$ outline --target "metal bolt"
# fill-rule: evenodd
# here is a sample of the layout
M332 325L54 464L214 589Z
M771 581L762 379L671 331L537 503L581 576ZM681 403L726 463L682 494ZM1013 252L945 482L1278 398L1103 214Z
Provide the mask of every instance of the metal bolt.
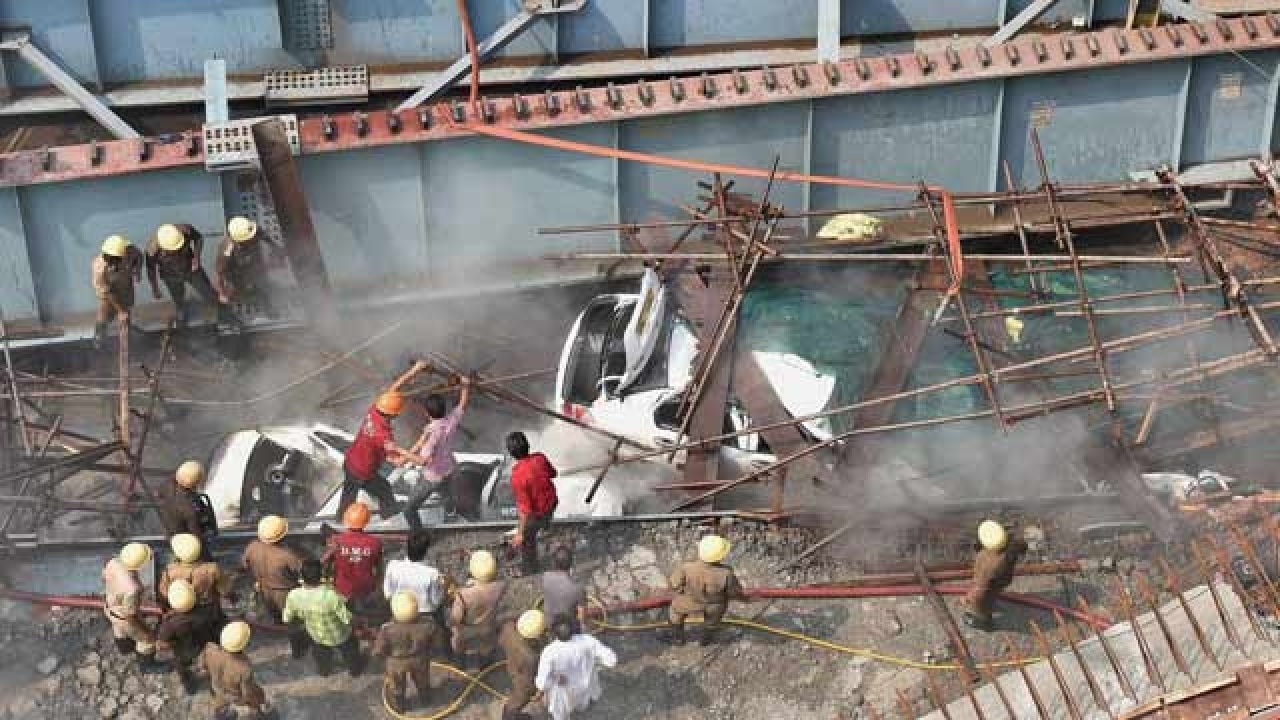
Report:
M362 112L357 112L354 116L354 120L357 136L361 138L365 137L369 131L369 127L366 114Z
M1061 47L1064 58L1069 60L1073 58L1075 52L1074 45L1070 37L1064 36L1061 40Z
M749 82L746 77L735 68L732 72L733 82L735 90L738 94L745 94L749 89Z
M1128 41L1126 34L1122 31L1117 30L1113 34L1113 38L1116 49L1121 54L1127 53L1129 49Z
M961 59L959 54L954 47L948 46L946 49L945 54L949 67L953 72L959 69L961 65Z
M1276 36L1280 35L1280 17L1272 13L1266 13L1266 20L1269 29L1272 35Z
M1233 40L1234 34L1228 22L1222 18L1218 18L1215 23L1217 29L1223 40L1228 41L1228 42Z
M651 106L654 101L654 94L652 88L643 80L638 80L636 88L637 94L641 101L646 106Z
M196 135L190 132L186 132L183 134L186 147L186 154L193 157L199 153L200 149L200 140Z
M1097 34L1091 33L1086 36L1086 46L1091 56L1096 57L1100 52L1100 45L1096 35Z
M324 139L332 141L336 136L336 127L333 121L327 114L322 117L322 127Z
M992 59L989 50L984 46L980 45L975 49L980 63L984 67L991 65Z
M575 102L579 112L585 114L590 112L592 105L590 92L585 89L581 86L578 86L575 91Z
M101 163L102 155L102 149L96 140L90 140L89 147L89 158L92 166L96 166Z
M609 105L615 110L619 110L623 103L621 93L617 88L613 82L609 82L606 89L606 95Z
M1256 24L1251 16L1245 15L1241 17L1241 22L1248 36L1252 39L1257 39L1259 34Z
M397 134L401 131L402 123L399 113L393 110L387 113L387 123L389 131L393 134Z
M886 56L886 65L891 76L896 77L901 73L901 68L899 60L896 56Z
M797 64L792 66L792 77L797 87L803 88L808 86L809 80L807 69L802 65Z
M454 122L461 123L466 122L466 108L456 99L451 102L451 114Z
M1007 58L1012 65L1017 65L1020 60L1020 52L1017 46L1012 43L1007 43L1002 46L1005 52Z
M1193 22L1189 24L1192 31L1196 38L1202 45L1209 41L1209 36L1207 31L1201 23Z
M866 81L871 76L871 70L868 64L863 59L856 59L854 62L855 69L860 79Z
M672 99L676 102L682 102L685 98L685 91L682 82L676 77L673 76L669 78L669 91Z
M837 64L829 62L823 62L823 70L829 86L834 86L839 85L842 79L840 70Z
M761 71L764 83L767 90L772 91L776 90L777 86L777 79L773 69L766 65L762 69Z
M421 130L425 131L430 129L431 125L431 115L429 109L423 108L418 110L418 120Z
M138 147L138 156L139 162L146 162L152 157L152 147L151 140L147 138L141 138Z
M711 99L717 94L718 89L715 80L708 73L704 72L701 76L701 91L704 98Z
M1046 61L1049 56L1047 47L1041 40L1035 40L1032 44L1033 50L1037 57L1037 60L1042 63Z
M1180 31L1176 25L1165 25L1164 28L1166 34L1174 47L1182 47L1184 41Z
M1145 27L1139 28L1139 35L1148 51L1155 49L1157 44L1156 39L1150 29Z
M921 73L928 74L933 68L933 62L929 55L922 52L915 53L915 61Z
M522 120L527 118L529 114L529 107L527 101L519 94L514 94L512 97L512 104L515 115Z
M486 123L493 124L496 120L496 108L493 102L488 99L482 98L480 101L480 106L482 117Z
M559 96L548 89L544 94L543 100L546 113L550 116L554 117L558 115L561 109Z
M41 166L44 172L51 172L55 163L55 154L53 150L47 146L42 149Z

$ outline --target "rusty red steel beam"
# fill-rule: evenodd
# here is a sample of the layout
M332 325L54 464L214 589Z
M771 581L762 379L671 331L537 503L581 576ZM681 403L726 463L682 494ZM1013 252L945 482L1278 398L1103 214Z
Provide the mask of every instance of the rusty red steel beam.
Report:
M991 51L978 45L850 59L839 62L798 64L786 67L731 71L707 75L705 83L715 91L703 93L703 78L678 79L684 90L673 92L671 81L625 83L501 98L481 97L475 109L459 103L460 121L454 119L454 107L446 101L398 114L399 124L388 122L393 111L355 111L299 120L301 151L306 154L436 140L471 135L465 124L474 120L519 129L552 128L618 120L871 93L984 80L1149 63L1280 47L1280 17L1256 14L1224 19L1211 25L1180 23L1159 28L1105 29L1087 33L1064 32L1017 38ZM44 149L0 155L0 187L102 177L204 164L204 151L198 132L171 136L174 140L147 138L58 147L48 159Z

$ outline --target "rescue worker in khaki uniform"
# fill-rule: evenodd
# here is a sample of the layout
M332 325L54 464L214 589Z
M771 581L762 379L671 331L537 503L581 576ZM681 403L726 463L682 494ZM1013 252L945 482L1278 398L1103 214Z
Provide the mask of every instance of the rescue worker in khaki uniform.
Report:
M430 651L442 630L429 614L419 615L416 595L402 590L391 597L393 621L383 624L377 634L372 651L373 655L385 658L384 673L384 691L395 712L405 712L408 708L408 689L410 681L416 690L419 704L425 704L432 692L429 680Z
M499 608L506 589L506 582L497 580L497 563L491 552L484 550L474 551L469 560L469 572L471 577L466 586L458 589L454 596L449 616L452 646L457 657L466 665L487 666L492 660L495 653L499 626Z
M731 600L749 601L732 568L722 562L731 549L730 541L718 535L707 535L700 540L698 548L698 561L683 562L668 579L674 595L671 603L669 617L671 628L669 639L678 644L686 642L684 624L689 615L703 615L703 628L699 643L706 646L712 642L714 634Z
M537 694L535 682L545 628L545 616L541 610L530 610L521 614L518 619L504 623L501 629L498 642L505 655L506 667L511 683L511 689L502 708L502 720L530 720L532 716L524 710Z
M234 706L247 706L255 720L266 720L278 717L275 711L267 702L264 691L254 678L252 665L244 653L251 636L250 626L241 620L227 624L221 631L218 643L207 642L199 659L199 664L208 674L214 699L214 720L234 720L239 716Z
M230 307L233 302L248 309L250 313L258 312L273 317L275 313L271 300L267 278L267 267L264 249L274 255L280 252L277 246L259 233L257 224L247 218L238 216L232 218L227 224L227 236L218 250L215 269L215 285L221 303Z
M256 591L268 616L274 621L280 617L284 609L288 593L299 585L303 556L291 548L280 543L290 529L286 519L270 514L259 521L257 531L258 538L247 547L242 558L242 567L254 578ZM305 631L290 625L289 640L292 653L295 658L301 657L306 647Z
M981 548L974 561L972 586L964 599L965 610L964 620L968 626L988 631L993 628L992 614L996 596L1013 582L1015 566L1027 549L1026 543L1019 537L1011 542L1004 527L995 521L985 520L978 527L978 537Z
M100 348L106 336L107 323L117 316L125 329L135 300L134 285L140 279L143 262L141 252L122 235L112 235L104 241L99 255L95 256L92 262L92 284L97 300L97 311L95 321L94 346Z
M179 328L186 328L189 317L189 307L186 297L186 288L188 284L206 301L217 309L219 323L229 320L228 312L221 304L201 263L201 255L203 248L203 236L190 224L164 224L158 228L146 251L146 263L148 279L154 299L160 300L158 279L163 281L174 304Z
M187 695L194 695L197 690L197 683L192 667L206 643L217 641L220 627L207 613L197 611L196 594L189 582L179 579L171 583L166 594L165 611L156 632L157 644L171 651L174 661L174 669Z
M175 559L165 568L157 582L157 596L163 608L166 604L170 585L179 580L189 583L196 596L196 606L193 612L202 616L220 628L225 620L221 605L221 598L230 596L233 580L214 562L201 560L201 544L199 539L189 534L178 534L171 539L170 545Z
M118 557L114 557L105 564L102 574L104 585L104 611L111 626L117 650L124 656L136 655L140 669L144 672L152 672L159 668L155 660L155 635L142 619L140 609L143 592L143 587L137 572L151 560L152 554L148 546L141 543L130 543L123 547Z
M162 521L170 537L184 533L196 536L202 542L202 557L206 560L212 560L211 546L218 533L216 518L209 496L199 491L205 476L202 463L193 460L182 463L176 470L175 481L162 492L159 501Z

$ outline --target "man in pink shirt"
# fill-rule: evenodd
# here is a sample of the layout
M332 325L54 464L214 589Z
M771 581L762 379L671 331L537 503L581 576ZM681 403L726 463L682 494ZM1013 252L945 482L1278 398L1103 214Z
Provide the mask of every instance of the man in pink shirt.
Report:
M427 396L424 403L429 419L419 438L410 450L415 462L421 464L421 477L405 508L404 514L411 531L418 531L422 529L419 510L429 495L448 480L449 484L446 490L451 505L467 494L450 478L454 468L453 447L456 432L469 403L472 380L467 377L460 377L461 393L458 403L452 412L446 413L447 406L444 397L434 393ZM471 508L463 507L464 512Z

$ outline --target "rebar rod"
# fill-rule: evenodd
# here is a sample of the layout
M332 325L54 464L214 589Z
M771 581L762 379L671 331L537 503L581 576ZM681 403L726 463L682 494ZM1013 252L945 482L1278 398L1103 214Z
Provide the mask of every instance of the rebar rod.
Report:
M1172 632L1160 610L1158 599L1143 575L1135 573L1134 578L1135 585L1156 622L1159 630L1169 648L1177 668L1192 681L1196 679L1186 658L1177 642L1177 636Z
M1174 596L1183 612L1187 617L1195 637L1204 655L1208 657L1219 671L1223 671L1223 665L1214 650L1198 619L1193 612L1184 594L1178 577L1165 558L1160 557L1158 561L1165 576L1166 582L1166 589Z
M1226 610L1214 577L1200 547L1193 542L1190 547L1199 573L1204 577L1204 581L1210 593L1216 611L1220 621L1229 640L1241 654L1245 654L1245 649L1242 640Z
M1070 225L1058 203L1037 130L1033 127L1031 131L1031 144L1039 170L1059 244L1067 249L1076 284L1080 310L1085 319L1090 343L1093 348L1094 359L1102 384L1108 410L1114 414L1116 410L1116 403L1112 388L1112 381L1107 367L1105 353L1101 344L1088 293Z
M1156 662L1149 642L1135 612L1133 601L1128 588L1122 579L1117 578L1116 582L1118 590L1117 597L1131 629L1140 652L1149 681L1163 692L1168 692L1168 688Z
M1214 549L1213 557L1219 568L1220 573L1228 582L1239 599L1244 610L1247 619L1257 638L1262 641L1274 644L1268 632L1263 628L1254 606L1254 599L1247 591L1231 562L1226 549L1221 545L1216 537L1208 534L1207 538Z
M1032 620L1028 622L1034 639L1041 653L1046 659L1063 698L1070 717L1074 720L1084 720L1076 700L1057 660L1050 643L1036 621Z
M10 339L8 333L3 310L0 308L0 346L3 350L6 371L13 411L18 423L24 455L30 456L32 450L25 409L22 404L13 361L11 353Z
M942 715L943 720L953 720L946 703L944 701L940 691L931 673L923 672L926 690L931 702Z
M1104 652L1114 674L1117 678L1123 691L1134 703L1138 703L1138 696L1122 666L1114 649L1104 631L1094 626L1085 624L1092 630L1094 637ZM1077 598L1080 610L1088 615L1093 615L1093 610L1085 597L1082 595Z
M1012 658L1034 704L1040 720L1051 720L1052 717L1038 689L1031 679L1026 666L1025 660L1012 641L1006 641L1006 655Z
M1097 707L1104 712L1111 718L1115 718L1107 698L1088 663L1087 663L1075 641L1070 627L1064 620L1060 612L1055 611L1054 616L1063 641L1067 646L1080 668L1084 678Z
M998 678L992 671L988 665L984 664L979 666L979 671L986 683L993 688L1001 704L1008 716L1009 720L1017 720L1017 715L1014 710L1011 702Z
M1048 287L1046 279L1042 274L1035 274L1030 258L1031 254L1021 211L1021 201L1015 196L1011 202L1011 208L1020 245L1023 255L1027 257L1025 267L1029 275L1029 284L1033 293L1038 294L1042 292L1041 286ZM1020 190L1015 183L1008 161L1004 160L1001 165L1007 189L1016 193Z
M1280 617L1280 596L1272 579L1266 569L1250 539L1235 524L1227 523L1227 528L1233 539L1257 574L1264 581L1264 592L1277 617Z
M681 260L706 263L727 263L724 253L687 252L683 253L653 252L626 253L622 252L582 252L578 253L547 253L542 256L545 260L558 261L591 261L614 260L652 261L663 260ZM938 259L935 255L916 253L793 253L779 251L764 261L857 262L931 262ZM1157 265L1189 263L1193 258L1177 256L1169 259L1137 256L1077 255L1081 263L1101 263L1107 265ZM1024 263L1028 257L1021 255L980 253L965 255L967 259L992 263ZM1042 262L1070 262L1070 256L1058 255L1033 255L1030 260Z

